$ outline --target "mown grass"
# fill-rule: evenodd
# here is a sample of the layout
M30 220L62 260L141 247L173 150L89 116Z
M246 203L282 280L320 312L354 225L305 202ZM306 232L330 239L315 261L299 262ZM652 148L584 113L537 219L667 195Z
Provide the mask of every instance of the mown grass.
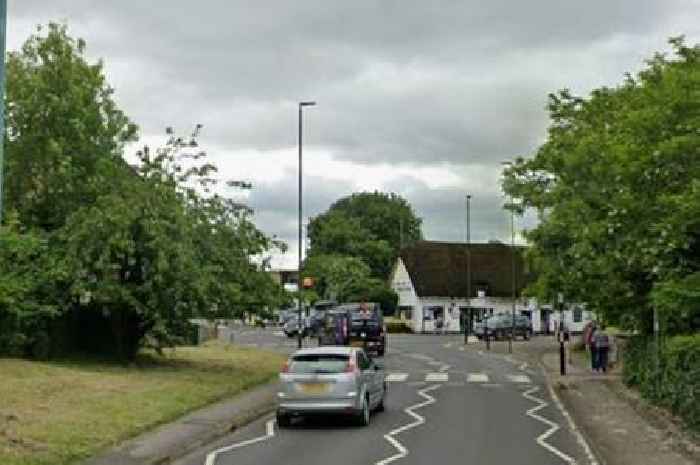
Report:
M277 374L285 357L277 353L217 344L198 347L180 347L161 356L148 352L141 354L136 363L127 366L93 360L67 360L51 362L42 362L0 357L0 465L63 465L75 463L97 452L162 423L172 420L192 410L270 380Z

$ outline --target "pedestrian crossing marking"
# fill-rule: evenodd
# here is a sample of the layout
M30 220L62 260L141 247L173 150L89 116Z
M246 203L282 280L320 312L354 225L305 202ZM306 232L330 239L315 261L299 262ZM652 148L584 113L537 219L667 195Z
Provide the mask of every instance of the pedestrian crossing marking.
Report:
M408 377L408 373L390 373L390 374L386 376L386 381L389 382L402 382L406 381Z
M467 376L467 382L470 383L485 383L489 382L489 376L483 373L469 373Z
M508 378L511 382L516 383L531 383L531 381L529 377L525 375L508 375Z
M448 373L440 372L435 372L433 373L428 373L425 378L426 383L427 382L447 382L449 378L449 377Z

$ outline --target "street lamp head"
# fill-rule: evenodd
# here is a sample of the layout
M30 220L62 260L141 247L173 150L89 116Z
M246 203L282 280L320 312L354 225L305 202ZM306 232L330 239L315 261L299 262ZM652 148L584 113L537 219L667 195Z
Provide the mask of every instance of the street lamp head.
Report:
M472 196L469 194L466 195L467 200L470 200Z
M303 101L298 103L300 107L308 106L312 106L316 105L316 102L314 101Z

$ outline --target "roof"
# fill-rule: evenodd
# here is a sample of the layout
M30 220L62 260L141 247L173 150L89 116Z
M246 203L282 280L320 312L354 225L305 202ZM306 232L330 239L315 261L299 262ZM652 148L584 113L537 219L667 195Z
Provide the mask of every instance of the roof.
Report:
M468 284L467 273L467 258L470 254L471 282L471 297L476 297L479 289L486 288L486 295L497 297L512 297L512 254L515 250L516 295L520 295L521 290L534 279L527 269L523 259L524 246L513 247L500 243L474 243L470 244L460 243L425 241L419 241L402 249L399 255L408 272L417 295L421 297L467 297Z

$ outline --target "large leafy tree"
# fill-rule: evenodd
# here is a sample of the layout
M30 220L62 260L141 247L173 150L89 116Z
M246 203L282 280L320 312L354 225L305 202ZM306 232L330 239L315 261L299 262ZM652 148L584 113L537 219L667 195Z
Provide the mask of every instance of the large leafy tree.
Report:
M9 53L7 63L7 91L6 186L7 206L17 211L22 224L51 231L60 227L71 213L82 206L95 201L118 167L113 162L121 157L124 144L136 139L136 127L116 105L112 97L113 89L107 84L101 62L90 64L85 60L85 42L69 37L66 26L51 23L45 29L41 27L24 44L20 51Z
M699 291L696 280L684 277L700 271L700 131L700 46L687 47L681 39L672 39L675 57L655 56L637 76L629 75L619 87L595 89L588 98L576 97L566 90L550 96L549 109L552 121L546 141L531 158L521 159L505 171L504 191L520 200L521 209L533 208L540 213L541 222L527 237L533 245L531 254L540 277L532 290L545 299L563 290L568 299L586 302L612 320L645 330L650 329L651 291L658 287L657 299L669 313L673 311L668 299L677 296L680 302ZM693 328L691 317L675 327Z
M337 201L324 213L311 220L309 228L309 237L311 242L310 255L345 255L358 258L366 263L370 268L372 276L383 280L387 279L402 243L407 244L422 238L421 229L421 219L416 216L408 202L398 195L379 192L371 193L356 193Z

